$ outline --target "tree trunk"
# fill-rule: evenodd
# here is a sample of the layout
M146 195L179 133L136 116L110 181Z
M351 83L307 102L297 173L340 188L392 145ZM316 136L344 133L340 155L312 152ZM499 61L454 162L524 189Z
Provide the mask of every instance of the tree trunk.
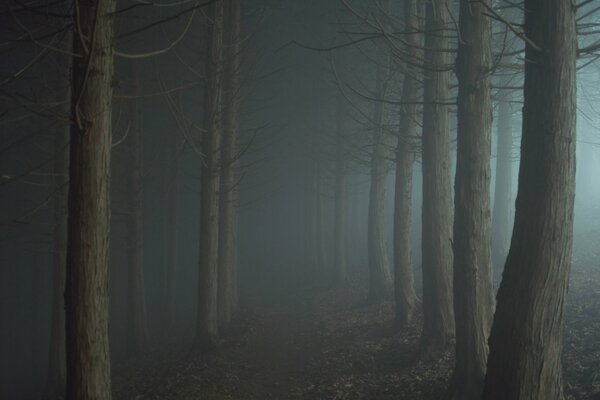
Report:
M347 200L345 151L344 146L345 142L344 137L346 128L345 125L345 114L344 99L342 95L338 93L336 104L336 131L335 142L336 146L335 153L334 213L334 280L337 285L343 284L347 281L348 275L346 244L347 229L346 216ZM344 60L339 67L344 68ZM339 75L344 76L341 70Z
M201 353L208 351L217 344L218 336L218 255L220 176L219 168L222 123L221 116L223 41L223 30L224 10L223 1L218 1L208 6L207 52L206 83L204 105L204 131L202 137L202 149L204 156L202 163L201 179L202 191L201 196L199 262L199 282L197 327L194 348L194 352Z
M147 344L147 327L144 282L143 261L143 180L142 159L143 145L141 139L141 123L139 107L134 100L130 104L128 147L128 181L127 238L128 268L128 295L127 350L130 355L138 356L142 354ZM131 78L134 83L134 89L138 89L136 71L132 62Z
M164 274L164 283L163 327L166 335L172 331L174 322L176 285L178 257L178 199L179 181L178 172L179 142L176 135L170 133L166 140L167 142L167 158L165 186L164 190L166 198L166 260Z
M394 267L395 319L396 326L402 329L411 323L414 315L417 299L415 292L411 248L411 214L413 166L415 157L416 135L416 121L418 94L417 82L415 78L417 72L407 64L402 89L402 98L403 104L400 113L399 133L396 152L396 173L394 203ZM418 7L415 0L405 0L404 5L404 19L406 28L419 32ZM418 34L407 35L406 53L409 58L417 58L417 47L420 41Z
M454 255L454 307L456 330L456 353L454 374L451 386L452 398L458 400L477 400L481 398L488 352L487 341L492 319L494 306L491 270L490 207L491 109L491 85L490 78L492 63L491 40L491 22L486 14L489 0L484 0L480 3L473 3L469 0L461 0L459 24L461 35L456 63L456 74L459 82L458 93L457 164L455 186Z
M489 341L490 351L483 399L542 400L563 400L561 361L564 303L567 292L572 250L575 176L576 122L576 52L577 48L575 22L576 8L568 0L525 0L525 33L530 43L526 44L523 124L519 180L514 229L510 249L498 294L497 308Z
M510 242L510 238L512 225L511 216L511 208L513 203L512 172L512 148L513 144L512 129L512 114L513 110L510 102L512 98L510 90L504 90L500 99L498 108L496 166L496 180L495 184L492 229L492 259L495 271L503 269Z
M112 89L113 75L113 28L112 13L115 8L115 0L82 0L75 11L73 25L82 29L75 32L73 39L73 51L81 57L73 57L71 93L71 114L68 221L68 243L66 261L66 302L67 400L106 400L111 398L108 334L108 292L107 288L110 211L109 200L111 140Z
M439 34L439 31L449 28L449 0L431 0L426 7L424 110L423 115L422 154L423 182L422 233L423 305L424 320L421 341L421 352L425 355L432 354L446 348L454 333L454 319L452 305L452 292L451 271L453 259L451 246L452 234L452 208L451 204L449 114L448 98L450 73L449 64L449 53L440 50L449 48L450 44L446 36Z
M69 161L69 126L65 123L59 125L54 133L54 154L53 167L55 196L54 194L53 217L54 221L53 234L53 268L52 315L47 384L45 394L48 399L64 398L66 378L65 305L64 299L67 238L68 179ZM60 108L66 117L69 112L69 86L68 75L65 71L69 70L66 57L61 54L58 58L59 69L57 73L57 99L65 104ZM71 46L70 40L65 40L69 47Z
M374 113L374 146L371 158L370 170L371 178L369 198L368 231L369 285L369 301L378 302L384 300L391 294L392 280L385 239L384 226L385 181L387 174L387 168L385 160L385 132L383 128L385 109L383 102L379 101L375 104ZM376 74L376 92L381 100L385 98L387 82L383 82L385 78L382 67L378 67Z
M219 243L218 304L220 324L227 324L230 320L235 307L234 301L236 297L233 293L238 289L235 282L236 256L237 249L236 242L237 232L236 197L237 139L239 127L240 99L240 31L241 7L240 0L231 0L225 4L226 37L225 50L226 48L224 79L224 111L221 180Z

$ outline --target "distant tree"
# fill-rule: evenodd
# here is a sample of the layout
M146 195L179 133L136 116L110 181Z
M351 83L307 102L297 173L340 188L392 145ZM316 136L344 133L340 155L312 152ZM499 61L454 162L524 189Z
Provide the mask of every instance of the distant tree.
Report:
M67 382L66 399L71 400L111 399L108 333L108 292L107 287L110 213L109 199L111 144L112 133L111 126L113 82L113 16L116 0L86 0L79 1L73 12L73 53L71 92L71 110L68 227L68 243L66 259L66 320Z
M206 84L204 92L204 120L202 136L202 150L203 154L201 178L200 225L198 307L196 336L194 346L194 353L203 353L216 345L218 340L218 258L219 220L220 170L220 160L222 129L222 81L223 45L224 1L216 1L208 6L207 30L206 73Z
M519 178L514 229L510 248L497 298L497 306L489 341L490 351L483 395L483 399L542 400L564 399L561 365L564 305L567 292L572 252L575 175L576 123L576 8L570 0L524 0L526 40L523 121Z
M68 183L69 159L69 125L62 121L58 121L54 134L53 147L54 151L53 168L54 201L53 208L53 242L52 315L48 372L46 393L47 399L64 398L65 393L66 375L65 300L65 281L67 234ZM56 54L57 63L56 98L61 103L60 112L65 117L69 115L70 102L68 66L68 57L63 54ZM71 36L69 33L62 41L66 46L71 47Z
M378 66L376 72L376 92L378 99L374 106L373 120L374 124L373 147L370 163L370 172L371 180L370 184L368 216L368 254L369 276L369 300L375 302L382 301L391 294L392 280L389 261L386 247L384 205L385 207L385 182L388 170L386 163L386 133L384 128L385 116L385 106L384 101L388 84L385 67Z
M511 209L513 205L512 148L513 147L512 116L514 109L511 104L512 98L512 90L501 90L498 102L497 123L497 137L496 158L494 200L492 219L492 260L495 269L503 269L510 242L510 238L512 224L511 217Z
M229 322L236 307L237 297L237 204L237 192L236 171L239 163L237 161L238 156L237 143L239 132L240 94L241 77L240 73L241 29L241 0L228 0L225 5L224 65L223 90L223 137L221 149L221 183L219 214L219 253L218 296L219 318L221 325Z
M453 379L451 383L452 398L459 400L480 400L482 391L488 352L487 341L492 320L494 303L493 297L491 269L490 209L491 108L491 77L492 70L491 23L486 6L491 3L487 0L475 4L469 0L460 0L459 30L461 34L455 68L458 80L457 159L455 190L455 213L453 238L454 262L453 274L454 302L454 311L456 326L456 358Z
M395 322L398 327L404 327L412 322L417 303L417 297L415 293L411 250L412 192L413 167L416 155L417 137L417 104L420 97L417 78L420 71L410 65L418 58L418 48L422 41L419 26L418 15L418 6L416 0L405 0L403 4L403 16L406 29L413 33L406 35L406 56L410 61L406 63L402 87L402 102L396 151L396 170L394 210L394 268Z
M450 67L449 54L447 50L451 45L447 35L439 34L448 28L450 20L449 10L451 6L449 0L433 0L426 3L424 87L424 99L422 145L423 191L422 224L423 312L424 316L421 340L421 349L424 355L434 353L447 347L454 334L454 320L452 304L452 291L451 270L453 259L451 244L452 236L452 210L450 172L450 136L448 99L449 95Z
M129 119L127 143L127 189L128 193L127 216L127 234L128 276L127 307L128 312L127 329L128 352L132 355L140 355L145 350L148 339L145 294L143 252L143 198L144 194L143 187L143 147L141 127L141 114L137 100L131 100L129 104ZM138 91L136 62L132 60L130 77L133 83L134 91Z

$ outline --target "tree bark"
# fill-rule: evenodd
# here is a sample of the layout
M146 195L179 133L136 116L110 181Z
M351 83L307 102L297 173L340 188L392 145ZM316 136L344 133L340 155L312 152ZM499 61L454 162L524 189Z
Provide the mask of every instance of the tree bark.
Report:
M510 249L497 298L497 308L489 341L490 351L483 395L483 399L542 400L563 400L561 358L564 305L568 284L572 252L575 175L576 121L576 9L570 0L525 0L525 34L530 42L526 44L523 125L519 179L514 229Z
M374 145L370 165L370 173L371 177L369 197L368 220L368 252L369 274L369 302L379 302L384 300L391 294L392 286L392 280L389 261L386 246L384 227L385 182L387 174L387 167L385 159L385 132L383 128L385 113L385 107L383 101L377 101L374 108ZM378 66L376 74L376 92L381 100L385 99L386 85L383 68Z
M415 77L418 72L407 64L402 87L402 98L403 104L400 111L399 133L396 151L396 172L394 202L394 269L395 323L398 328L404 328L412 322L417 302L417 297L415 293L411 248L412 192L413 165L415 159L416 133L416 121L418 94L418 86ZM419 32L418 7L415 0L406 0L403 5L405 28ZM416 59L419 43L419 34L411 34L406 37L407 43L406 47L407 57Z
M492 229L492 256L493 264L496 270L503 269L510 242L512 224L511 217L511 208L513 203L512 170L512 148L513 144L512 129L512 114L513 110L510 102L512 98L510 90L504 90L498 105L496 168L496 180L495 184Z
M142 354L147 344L147 325L145 295L143 263L143 181L142 159L143 145L141 139L141 124L140 111L135 101L131 101L130 105L128 147L128 184L127 235L128 270L128 295L127 350L130 355L137 356ZM138 87L135 67L132 62L131 77L134 83L134 90Z
M204 156L202 161L201 182L202 187L200 213L199 280L197 327L193 352L201 354L216 346L218 339L218 256L220 173L219 169L222 122L221 107L222 84L223 46L223 30L224 10L223 1L218 1L208 6L207 52L206 83L204 105L204 131L202 137L202 149Z
M106 400L111 398L108 334L108 295L107 286L110 211L109 202L110 169L113 60L113 28L112 13L115 8L115 0L81 0L74 12L73 25L76 29L73 39L73 52L81 56L73 58L71 93L71 112L68 223L68 242L66 262L66 315L67 387L66 394L68 400Z
M435 353L447 347L454 334L454 319L452 305L452 293L451 270L453 259L451 246L452 234L452 208L451 204L449 114L448 98L450 73L449 64L449 53L440 50L449 48L450 44L446 36L438 33L449 27L449 0L433 0L426 5L425 62L424 73L425 77L422 146L423 190L422 225L423 310L424 318L421 340L421 352L426 355Z
M234 301L237 297L234 293L237 289L235 268L237 247L236 245L237 229L236 201L237 197L236 172L237 164L237 139L239 127L240 99L240 39L241 7L240 0L229 0L225 5L226 37L225 50L226 48L224 78L224 109L221 180L219 243L219 267L218 280L219 318L221 325L226 324L230 321L235 307Z
M490 0L484 0L480 3L474 3L469 0L460 0L459 29L461 33L456 64L456 74L458 79L457 164L455 187L454 254L453 282L454 294L454 309L456 329L456 353L453 379L451 385L452 398L458 400L479 400L482 394L488 351L487 341L491 325L494 306L491 269L490 203L491 113L491 85L490 78L492 63L490 18L486 15Z

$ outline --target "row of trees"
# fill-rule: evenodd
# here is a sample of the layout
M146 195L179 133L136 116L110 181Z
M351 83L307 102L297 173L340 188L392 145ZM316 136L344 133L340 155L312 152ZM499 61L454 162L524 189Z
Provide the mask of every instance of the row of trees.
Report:
M411 204L413 164L419 154L422 161L422 225L423 327L421 339L421 355L434 357L456 340L456 364L450 390L452 398L465 399L551 399L562 398L560 358L562 317L571 259L575 169L576 69L577 44L576 15L578 7L564 0L545 1L526 0L522 7L485 1L460 0L457 23L453 18L453 3L446 0L427 1L403 0L401 10L402 22L395 25L387 2L362 15L346 2L345 7L369 29L335 49L360 43L369 35L387 43L386 55L376 58L374 113L372 119L369 210L368 231L369 299L376 302L386 298L394 286L397 326L404 327L411 323L418 303L413 283L411 252ZM509 229L512 149L511 102L524 66L524 75L522 144L514 230L496 305L492 281L492 260L500 267L504 261ZM383 223L383 201L386 171L386 115L389 104L398 104L395 162L396 170L394 211L393 274L388 262ZM345 258L342 235L338 230L345 205L342 199L343 157L336 153L334 260L338 282L345 278ZM499 74L496 89L498 124L497 166L493 234L490 200L493 98L492 75L496 70L511 71L510 76ZM456 171L453 202L451 187L451 115L456 104ZM390 101L390 71L396 72L401 69L399 101ZM512 36L526 44L524 58L514 57L523 51L506 40ZM512 19L524 15L523 32ZM505 29L492 35L493 21ZM452 70L457 78L457 93L452 88ZM339 117L338 131L347 129ZM339 67L335 78L344 80ZM451 56L456 50L456 62L452 63ZM417 126L423 127L418 141ZM347 83L340 82L342 93Z

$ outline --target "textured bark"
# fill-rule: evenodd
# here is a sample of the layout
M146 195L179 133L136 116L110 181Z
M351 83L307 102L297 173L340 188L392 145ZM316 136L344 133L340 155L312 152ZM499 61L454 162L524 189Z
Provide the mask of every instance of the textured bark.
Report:
M369 301L378 302L384 300L391 294L392 286L392 280L389 261L386 246L384 227L385 182L388 170L385 159L385 133L383 128L385 112L385 107L383 101L378 101L374 108L374 144L370 164L370 173L371 177L369 197L368 222L368 253L369 275ZM376 91L380 99L384 99L387 85L382 68L378 67L376 74Z
M221 180L219 243L218 303L219 311L219 319L221 324L227 324L230 320L235 307L234 302L236 298L237 285L235 281L236 257L237 248L236 244L237 228L236 197L237 140L239 125L240 99L240 29L241 7L240 0L229 0L225 6L225 50L226 48L224 75L224 109Z
M67 384L66 399L71 400L106 400L111 398L108 335L108 290L107 286L110 212L109 197L111 141L112 137L111 126L113 65L113 26L111 14L115 7L115 0L81 0L74 16L74 26L83 29L74 33L72 50L81 57L73 57L71 93L71 114L68 223L68 239L66 273L66 292Z
M69 159L69 126L65 124L60 124L54 133L54 157L53 166L55 195L54 199L53 212L54 225L53 230L53 261L52 318L47 384L45 395L49 399L64 398L66 379L65 304L64 300L67 236L68 179ZM58 63L61 67L57 74L57 100L64 102L61 112L68 116L69 110L69 88L68 75L65 71L69 69L65 55L59 55ZM68 40L65 40L70 48L71 44Z
M205 97L204 102L204 131L202 137L202 149L204 156L202 161L201 194L199 262L199 282L197 328L193 352L202 353L209 350L217 344L218 336L218 257L220 176L219 166L222 123L221 107L222 85L223 39L223 28L224 12L223 1L217 1L209 6L207 24L207 57Z
M527 44L526 51L523 120L518 192L512 241L497 298L497 308L489 341L490 352L483 399L540 400L563 400L561 361L564 304L567 291L572 251L575 174L576 122L576 49L575 8L569 0L526 0L524 4L525 14L525 34L541 51Z
M127 174L128 180L127 233L128 277L127 308L128 312L127 329L127 350L130 355L137 356L142 354L147 344L147 326L143 263L143 185L142 154L143 150L141 138L141 124L140 111L136 102L132 101L129 105L129 111L128 158ZM137 91L137 80L136 71L132 62L131 77L134 83L134 91Z
M335 161L334 198L334 280L336 284L343 284L347 281L348 275L347 256L346 252L347 232L347 225L346 221L347 205L346 163L345 159L344 138L346 128L345 123L345 112L344 99L342 95L338 94L336 101ZM343 78L344 76L345 62L342 58L339 68L338 74Z
M449 54L440 50L449 48L449 40L438 32L449 27L449 16L448 12L450 5L448 0L433 0L426 5L424 109L423 113L422 156L423 180L422 234L423 306L424 319L421 340L421 350L423 354L432 354L447 347L450 339L454 334L454 319L452 305L452 292L451 271L453 259L451 246L452 226L452 211L451 207L449 113L448 99L450 72L449 65Z
M399 133L396 152L396 173L394 201L394 271L395 323L400 328L405 327L412 322L417 300L415 292L411 248L411 218L413 165L415 158L414 148L416 144L416 121L418 94L418 86L415 77L416 71L408 66L404 77L402 91L402 98L403 104L400 111ZM419 32L418 19L418 7L415 0L405 0L403 9L405 26L415 32ZM419 34L411 34L406 37L407 44L406 48L407 56L411 58L417 57L417 47L420 43Z
M489 5L489 0L484 0L480 3L474 3L469 0L461 0L459 24L462 39L459 43L456 70L459 85L458 92L457 164L455 186L454 253L453 281L456 334L456 355L454 373L451 385L452 398L459 400L479 400L482 394L488 351L487 341L492 319L494 306L491 270L490 208L491 108L491 83L490 78L492 62L491 43L491 23L485 5Z
M511 208L513 203L512 172L512 148L513 144L512 129L512 120L511 91L507 90L502 93L498 108L497 126L496 177L494 196L494 201L492 227L492 256L493 264L496 270L503 269L510 242L510 238L512 225L511 216Z

